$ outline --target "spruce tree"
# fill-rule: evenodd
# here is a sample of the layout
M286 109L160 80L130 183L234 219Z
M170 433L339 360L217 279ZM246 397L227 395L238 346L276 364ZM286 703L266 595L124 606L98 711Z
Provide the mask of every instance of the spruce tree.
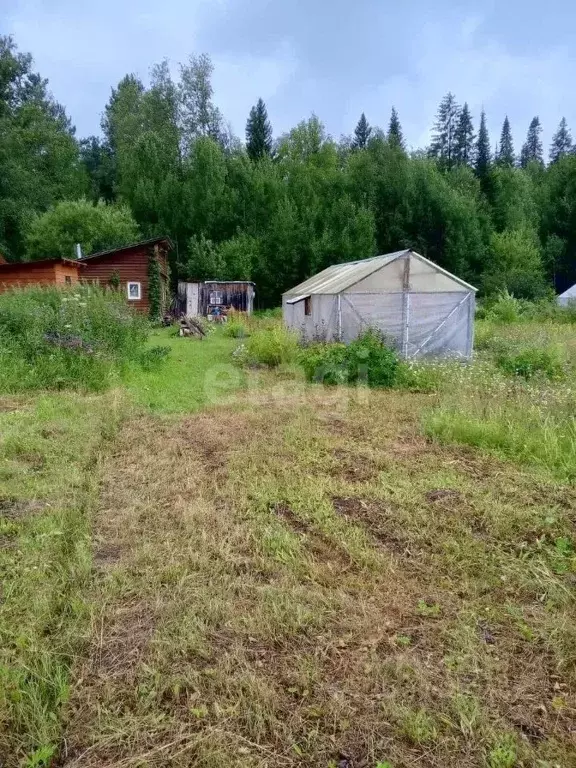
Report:
M572 141L570 131L568 128L566 119L563 117L556 132L553 137L549 155L551 163L555 163L563 156L569 153L572 149Z
M403 134L401 126L396 109L392 106L392 110L389 124L388 139L390 143L403 149L405 148Z
M535 116L532 120L528 129L526 141L522 148L520 159L521 166L524 168L531 162L543 163L543 148L541 136L542 128L540 122L539 117Z
M515 159L512 136L508 116L506 116L501 130L500 145L499 152L497 158L497 163L502 166L515 166Z
M483 109L481 115L479 131L476 146L475 168L477 176L482 179L486 178L490 166L491 158L489 137L486 122L486 116Z
M271 155L272 151L272 128L268 116L265 104L261 98L259 98L257 104L251 108L246 127L246 144L248 155L252 160L256 160L262 157Z
M467 103L465 102L460 112L455 132L454 153L455 162L460 164L471 165L473 160L474 150L474 141L475 137L471 115Z
M429 150L429 155L439 160L440 164L449 169L454 163L455 135L460 111L454 95L450 91L442 100L439 106L431 144Z
M368 122L364 113L362 113L354 132L354 138L352 142L352 147L355 149L365 149L372 133L372 129Z

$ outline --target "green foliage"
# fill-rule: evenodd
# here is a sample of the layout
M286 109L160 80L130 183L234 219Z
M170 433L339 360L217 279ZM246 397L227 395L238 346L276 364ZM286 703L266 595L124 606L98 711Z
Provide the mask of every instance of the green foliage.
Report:
M246 146L247 152L251 160L257 160L265 156L270 156L272 153L272 129L264 102L259 97L257 104L251 109L246 128Z
M246 343L244 361L249 364L263 365L273 367L293 362L296 358L298 353L298 342L296 334L287 330L282 326L276 325L271 328L255 331L248 339Z
M217 280L225 278L225 266L218 249L212 241L201 235L192 237L188 244L188 249L187 260L181 265L179 270L181 275L187 280L194 281L210 279Z
M299 356L299 360L309 381L315 381L330 385L361 383L371 387L391 387L396 383L399 367L399 360L396 352L385 344L381 336L377 333L369 330L349 345L334 343L313 344L303 349Z
M80 243L84 254L124 245L138 240L139 230L128 207L120 204L107 205L101 201L95 205L85 199L74 201L62 201L45 213L32 220L26 238L26 249L27 257L32 260L58 257L75 258L75 244Z
M484 291L488 294L503 290L507 290L517 296L531 299L541 297L546 294L546 286L541 255L537 239L534 233L528 230L507 230L501 233L494 233L491 240L492 256L489 269L484 275L482 281Z
M11 291L0 294L0 391L15 392L44 388L48 389L77 388L99 391L105 389L115 381L125 362L138 356L147 336L147 324L142 318L132 313L127 306L123 296L91 287L80 287L71 291L41 288Z
M257 283L260 306L275 306L283 291L331 264L412 247L480 288L485 297L507 288L521 298L541 298L552 285L560 293L576 281L576 162L566 121L562 121L554 137L549 168L542 166L539 120L533 120L522 157L524 167L516 168L509 120L504 120L497 157L492 158L486 115L482 112L476 141L470 110L449 93L440 104L428 160L421 149L407 155L398 115L393 108L387 132L361 117L353 137L334 142L316 115L302 121L273 145L265 104L260 99L249 114L246 149L230 133L214 101L211 60L204 54L188 58L174 78L166 60L153 67L149 87L132 74L124 77L113 90L102 120L103 139L90 137L77 143L64 109L50 98L46 83L33 72L30 55L18 53L11 39L1 38L0 48L3 82L0 103L0 250L11 259L73 254L74 242L81 242L85 252L114 245L142 236L170 235L177 245L170 257L174 278L252 279ZM84 195L93 203L119 201L130 210L113 205L106 210L114 222L96 224L87 202L71 203ZM59 201L65 209L55 214Z
M48 90L47 81L34 71L30 54L19 53L12 38L0 36L0 251L13 260L21 258L24 251L24 239L31 218L47 209L62 197L78 197L87 191L87 177L83 166L78 161L78 146L73 134L74 130L62 106L54 101Z
M160 265L153 249L151 249L148 256L147 272L148 280L149 316L151 321L156 322L160 320L164 310Z
M164 361L170 354L172 350L171 346L161 345L158 345L149 347L142 351L138 357L138 361L144 371L155 371L161 369L163 366Z
M248 335L246 327L240 320L230 319L224 326L224 334L229 337L234 338L243 338Z
M507 374L519 376L529 379L539 374L551 379L556 379L564 377L565 367L564 362L557 349L550 349L539 347L526 347L520 350L510 350L499 353L496 358L496 365Z
M362 113L354 132L354 138L352 142L352 147L355 149L365 149L372 133L372 129L368 122L364 113Z
M517 757L517 745L514 736L510 735L503 735L496 741L489 751L487 757L487 761L489 768L512 768L516 765Z

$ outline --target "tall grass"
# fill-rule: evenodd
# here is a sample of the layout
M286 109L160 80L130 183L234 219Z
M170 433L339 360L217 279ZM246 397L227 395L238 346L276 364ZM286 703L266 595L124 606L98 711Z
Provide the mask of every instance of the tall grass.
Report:
M482 448L516 461L542 467L565 480L576 479L576 389L573 384L576 367L576 340L570 324L525 322L504 324L491 320L478 322L477 337L480 348L479 358L467 367L454 368L446 367L439 385L439 404L423 416L426 434L444 442L464 443Z
M147 336L147 321L131 311L120 294L89 286L64 290L53 288L34 288L15 290L0 294L0 391L14 393L29 390L75 388L92 391L102 391L112 383L127 360L136 358L142 349Z

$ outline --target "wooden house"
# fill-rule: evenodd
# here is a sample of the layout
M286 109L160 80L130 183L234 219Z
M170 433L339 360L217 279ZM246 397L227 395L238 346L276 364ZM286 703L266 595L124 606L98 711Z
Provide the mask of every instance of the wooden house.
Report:
M162 237L142 241L124 246L87 255L79 262L85 267L82 274L83 280L120 289L124 292L128 302L139 312L148 313L150 309L149 288L150 260L156 260L159 270L163 305L168 306L169 299L168 253L173 247L170 238Z
M178 309L187 316L206 316L219 308L227 308L236 311L251 314L253 310L255 291L255 283L248 281L204 281L200 282L178 282Z
M72 259L59 258L27 262L8 262L1 258L0 263L0 292L19 287L27 287L33 285L63 286L77 284L83 276L85 271L84 264Z

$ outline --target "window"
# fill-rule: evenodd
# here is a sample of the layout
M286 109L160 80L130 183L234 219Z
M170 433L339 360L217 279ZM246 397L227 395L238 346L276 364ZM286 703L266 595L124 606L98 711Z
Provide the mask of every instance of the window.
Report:
M141 300L141 283L137 282L127 282L127 294L128 300Z
M209 301L210 305L221 305L223 302L223 293L220 291L211 291L209 297Z
M312 297L308 296L304 298L304 305L305 315L309 317L312 313L311 308L311 298Z
M67 275L65 277L65 284L67 285L71 285L72 281L71 276Z

